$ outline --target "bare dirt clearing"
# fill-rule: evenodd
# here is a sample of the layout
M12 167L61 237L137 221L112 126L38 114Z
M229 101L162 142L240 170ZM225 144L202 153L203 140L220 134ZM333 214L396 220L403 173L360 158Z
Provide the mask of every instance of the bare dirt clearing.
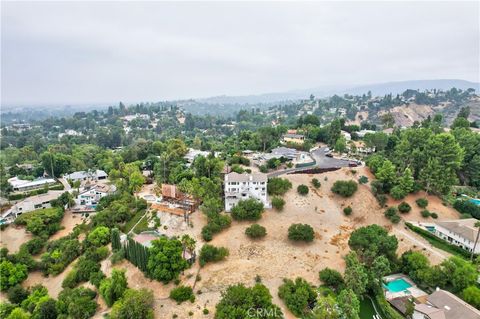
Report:
M230 254L224 262L209 264L200 269L197 263L183 273L181 279L183 285L193 285L198 271L202 279L196 282L194 290L196 299L194 303L185 302L180 305L168 298L170 290L175 286L171 283L167 285L146 278L143 273L127 261L114 265L108 260L102 261L102 269L108 276L113 268L125 269L130 287L153 289L155 299L155 317L160 318L170 318L175 314L180 318L213 318L215 309L223 291L230 285L238 283L253 285L257 274L270 290L275 303L281 307L287 318L295 318L287 310L283 303L278 297L278 288L282 283L283 278L303 277L314 285L319 285L318 272L325 267L330 267L343 272L345 267L343 256L349 251L348 238L354 229L371 224L378 224L385 227L399 238L399 254L409 249L419 250L426 254L434 265L449 255L432 247L419 236L405 228L404 224L393 225L382 215L386 208L380 208L370 189L369 184L358 186L358 191L350 198L343 198L329 191L336 180L358 179L363 174L371 181L373 177L366 168L360 167L354 169L344 168L337 171L314 175L298 174L282 176L291 180L293 188L284 195L286 204L282 213L272 209L266 210L258 223L267 229L267 236L260 240L251 240L244 233L245 229L254 222L233 222L231 227L216 235L210 243L216 246L223 246L229 249ZM160 214L162 224L157 231L169 236L187 233L197 240L197 253L204 243L200 236L201 229L206 223L206 217L198 210L190 216L193 227L187 226ZM408 196L405 200L413 207L411 212L401 216L403 220L425 220L420 214L420 209L415 205L415 200L420 197L427 197L429 201L428 209L437 213L440 220L458 218L458 214L454 209L444 206L438 198L421 193ZM305 223L311 225L315 232L315 240L311 243L293 243L287 239L288 227L294 223ZM58 294L63 278L68 272L71 266L59 276L46 279L38 273L31 273L24 285L43 283L54 297ZM298 195L296 189L299 184L309 185L310 193L305 196ZM100 297L96 318L100 318L108 310ZM315 189L311 185L311 179L315 176L321 183L321 188ZM351 216L345 216L342 211L345 206L352 206L353 212ZM401 201L389 200L388 206L398 205ZM208 315L203 314L204 307L210 311Z

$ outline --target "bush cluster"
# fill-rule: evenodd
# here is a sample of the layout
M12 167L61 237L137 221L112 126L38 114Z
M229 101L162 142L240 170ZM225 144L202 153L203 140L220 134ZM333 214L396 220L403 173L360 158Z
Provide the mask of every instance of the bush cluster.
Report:
M248 237L256 239L257 238L261 238L266 236L267 232L266 233L266 228L258 224L254 224L247 228L246 227L245 233Z
M297 241L301 241L312 242L314 238L314 231L312 227L310 225L306 224L293 224L289 227L288 232L288 237L290 240Z
M338 194L344 197L349 197L351 196L357 191L358 187L357 183L354 181L336 181L331 189L334 193Z

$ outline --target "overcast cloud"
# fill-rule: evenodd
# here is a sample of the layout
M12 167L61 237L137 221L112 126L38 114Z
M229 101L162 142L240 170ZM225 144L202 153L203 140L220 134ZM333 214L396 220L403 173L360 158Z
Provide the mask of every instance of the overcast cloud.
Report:
M461 79L479 82L479 2L387 2L254 3L211 3L111 2L1 2L1 73L2 105L69 104L152 101L182 98L265 93L332 85L359 85L391 81L426 79Z

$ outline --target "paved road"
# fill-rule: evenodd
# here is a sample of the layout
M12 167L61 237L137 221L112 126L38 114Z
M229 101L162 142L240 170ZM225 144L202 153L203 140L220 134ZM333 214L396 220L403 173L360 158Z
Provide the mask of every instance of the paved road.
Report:
M317 163L313 166L304 167L300 168L293 168L271 172L267 174L269 178L271 177L275 177L293 172L297 172L305 170L309 170L313 168L328 168L343 167L347 167L350 161L345 159L331 158L326 156L326 152L325 151L326 147L322 147L315 150L310 153Z
M71 190L71 187L67 180L66 180L62 177L63 178L59 178L58 181L60 181L63 185L64 186L64 190L69 191Z

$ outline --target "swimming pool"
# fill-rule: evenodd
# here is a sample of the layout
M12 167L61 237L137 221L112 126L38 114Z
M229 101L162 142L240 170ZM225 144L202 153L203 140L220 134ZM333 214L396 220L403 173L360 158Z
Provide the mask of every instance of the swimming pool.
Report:
M480 206L480 199L470 199L469 201L479 206Z
M400 278L387 283L388 284L384 285L390 292L400 292L412 287L407 281L401 278Z

